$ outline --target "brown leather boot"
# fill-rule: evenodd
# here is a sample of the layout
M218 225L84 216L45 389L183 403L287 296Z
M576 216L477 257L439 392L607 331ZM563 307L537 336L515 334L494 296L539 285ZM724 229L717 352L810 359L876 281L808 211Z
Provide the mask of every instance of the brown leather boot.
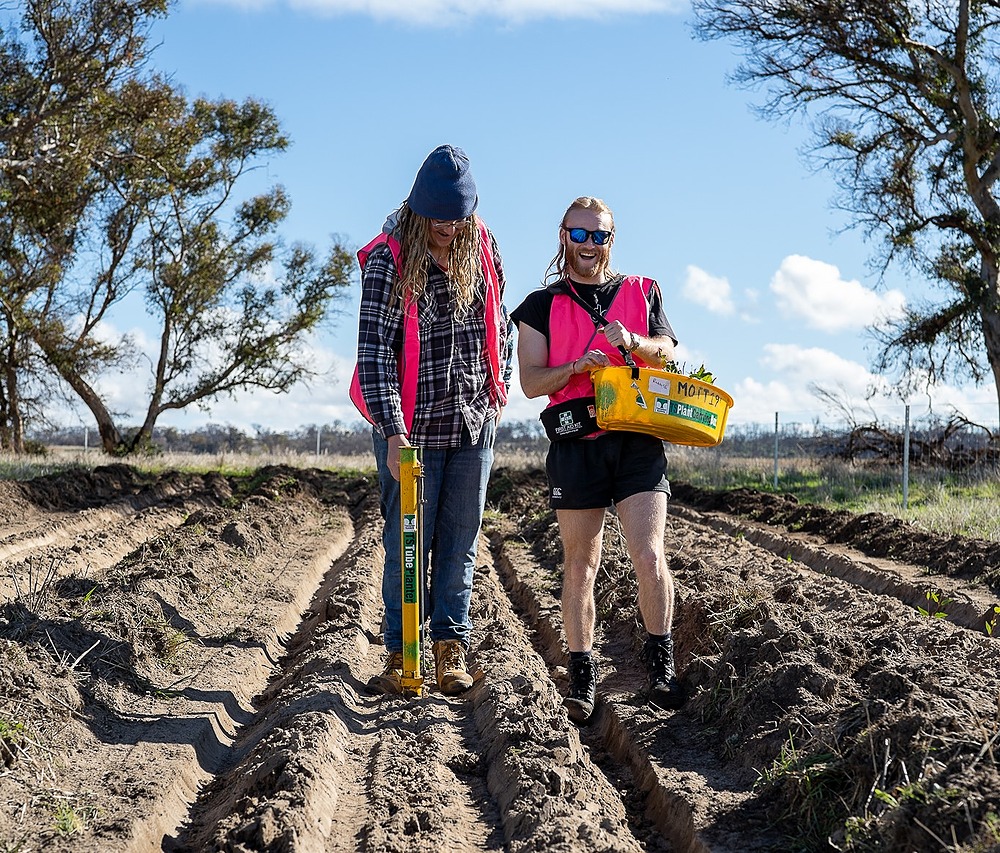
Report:
M436 668L436 679L439 689L444 693L450 695L460 694L472 686L473 679L467 670L465 648L460 640L439 640L432 645Z
M384 670L380 675L373 676L368 683L369 690L374 693L391 694L401 694L403 690L401 681L403 666L403 651L390 652Z

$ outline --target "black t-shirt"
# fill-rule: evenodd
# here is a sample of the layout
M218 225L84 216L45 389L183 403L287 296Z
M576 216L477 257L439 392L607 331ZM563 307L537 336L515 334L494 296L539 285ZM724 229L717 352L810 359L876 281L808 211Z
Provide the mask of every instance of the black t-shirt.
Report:
M554 295L566 292L566 281L561 281L547 287L530 292L518 307L510 315L512 320L520 326L522 322L545 335L546 340L549 341L549 321L552 302ZM606 283L598 285L583 284L571 281L573 288L585 303L596 307L606 316L623 278L619 277ZM667 336L674 340L676 346L677 340L664 311L659 286L655 282L650 291L649 336L654 337Z

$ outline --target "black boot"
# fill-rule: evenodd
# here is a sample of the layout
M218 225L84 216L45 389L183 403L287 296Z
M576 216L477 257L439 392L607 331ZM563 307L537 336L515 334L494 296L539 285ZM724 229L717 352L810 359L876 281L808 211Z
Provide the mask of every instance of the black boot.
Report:
M684 701L684 691L675 674L672 637L668 636L663 639L647 639L642 653L642 657L648 673L650 689L649 694L649 703L663 710L672 710L681 707Z
M589 722L593 714L596 700L596 690L598 674L596 663L590 655L577 659L571 658L569 666L570 684L569 694L565 700L567 711L571 720L579 724L585 724Z

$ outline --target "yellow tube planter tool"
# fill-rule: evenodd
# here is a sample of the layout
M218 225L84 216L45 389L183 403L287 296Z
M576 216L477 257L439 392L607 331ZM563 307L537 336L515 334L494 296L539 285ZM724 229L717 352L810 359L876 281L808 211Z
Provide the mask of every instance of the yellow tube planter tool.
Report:
M421 672L421 647L423 570L422 524L423 482L419 448L405 446L400 448L400 480L402 612L403 664L401 683L405 693L420 696L423 691L423 680Z

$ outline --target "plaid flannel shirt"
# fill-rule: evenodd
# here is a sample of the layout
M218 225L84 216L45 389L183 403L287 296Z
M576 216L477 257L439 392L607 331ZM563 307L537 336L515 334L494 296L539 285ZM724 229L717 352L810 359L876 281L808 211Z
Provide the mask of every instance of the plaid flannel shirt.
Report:
M463 427L477 441L485 421L498 414L498 406L490 398L489 366L485 356L485 301L480 293L464 320L455 318L447 275L431 262L426 289L418 304L420 339L420 361L414 419L408 438L411 444L433 450L460 446ZM390 251L384 243L373 250L363 269L358 341L358 374L361 390L378 433L383 437L407 433L401 407L398 357L403 341L403 306L391 303L390 296L398 274ZM501 353L505 381L509 384L512 362L512 340L504 309L505 333ZM490 233L502 300L505 284L500 255L493 234Z

